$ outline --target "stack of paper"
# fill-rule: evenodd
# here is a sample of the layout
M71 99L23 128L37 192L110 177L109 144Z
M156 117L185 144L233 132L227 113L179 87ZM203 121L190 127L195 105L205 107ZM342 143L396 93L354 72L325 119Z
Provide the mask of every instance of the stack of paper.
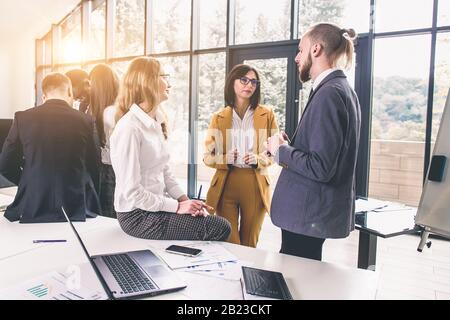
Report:
M201 249L202 253L195 257L185 256L164 251L168 243L154 243L151 247L156 250L158 254L168 265L172 269L177 269L195 266L206 265L234 261L238 259L222 246L218 244L210 242L191 242L177 243L178 245Z

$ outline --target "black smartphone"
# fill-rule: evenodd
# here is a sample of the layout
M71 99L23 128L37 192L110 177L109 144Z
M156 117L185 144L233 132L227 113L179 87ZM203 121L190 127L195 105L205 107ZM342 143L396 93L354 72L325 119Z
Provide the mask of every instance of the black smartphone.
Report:
M199 249L182 246L176 245L171 245L165 249L167 252L194 257L198 256L198 255L203 251Z
M432 158L429 171L428 180L438 182L442 182L444 174L444 171L446 163L447 157L442 155L434 155Z

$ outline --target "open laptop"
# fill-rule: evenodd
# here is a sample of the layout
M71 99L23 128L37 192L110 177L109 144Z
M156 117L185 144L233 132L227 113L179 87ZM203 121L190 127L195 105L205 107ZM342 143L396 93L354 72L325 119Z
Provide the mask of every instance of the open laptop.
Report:
M146 295L158 295L183 289L187 286L176 274L176 273L168 268L165 263L161 260L149 250L143 250L103 255L90 256L83 242L63 208L62 209L63 213L68 221L89 261L108 296L111 299L129 298Z

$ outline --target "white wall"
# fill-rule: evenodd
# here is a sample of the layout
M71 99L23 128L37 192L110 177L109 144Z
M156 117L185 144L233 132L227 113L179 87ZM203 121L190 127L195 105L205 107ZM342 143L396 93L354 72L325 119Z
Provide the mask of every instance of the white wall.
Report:
M7 47L3 46L0 50L0 118L12 118L16 111L27 109L34 106L35 94L34 90L35 74L35 57L34 38L24 37L14 41L5 39L0 39L1 43L10 43Z
M10 61L10 52L6 50L6 49L3 45L0 49L0 118L10 118L11 93L9 89L10 76L11 76L9 65Z
M34 86L35 78L35 39L44 36L50 29L52 24L57 23L72 10L76 7L80 0L18 0L10 1L0 0L0 118L12 118L15 111L27 109L34 106L35 92Z

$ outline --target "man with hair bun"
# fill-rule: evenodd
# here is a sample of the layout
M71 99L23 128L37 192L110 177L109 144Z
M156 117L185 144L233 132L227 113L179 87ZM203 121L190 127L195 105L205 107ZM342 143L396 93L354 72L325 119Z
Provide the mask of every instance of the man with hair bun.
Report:
M312 81L312 90L300 121L290 142L286 134L282 132L268 139L268 151L283 168L277 183L272 200L271 213L272 222L282 229L282 242L280 252L321 261L323 244L326 238L345 238L354 229L355 185L355 174L360 134L360 105L356 94L350 86L344 73L341 68L348 68L352 65L354 53L353 41L357 35L353 29L344 29L330 23L319 23L310 28L303 36L299 45L299 52L295 60L298 66L300 82Z

